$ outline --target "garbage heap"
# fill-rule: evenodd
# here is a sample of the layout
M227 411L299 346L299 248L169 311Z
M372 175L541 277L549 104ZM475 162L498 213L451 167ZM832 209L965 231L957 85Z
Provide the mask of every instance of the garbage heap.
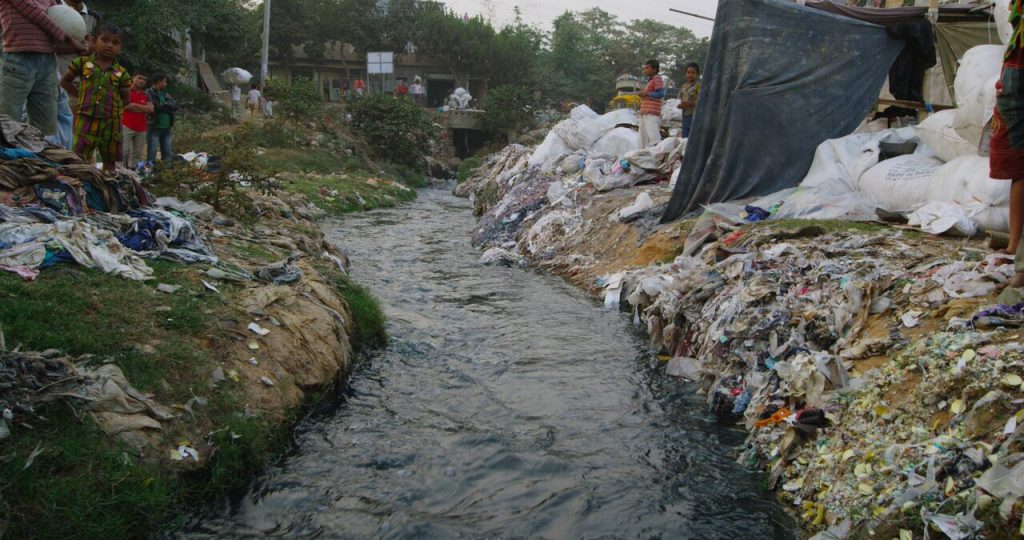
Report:
M1014 270L978 240L926 235L913 226L778 219L791 200L779 198L762 208L743 202L712 205L697 219L659 225L659 208L670 198L671 160L685 149L682 141L669 150L646 149L654 171L636 186L632 181L601 183L608 175L588 176L588 164L604 158L572 148L557 157L547 151L566 139L554 132L536 149L513 145L490 157L455 194L471 197L480 220L471 240L484 251L482 263L536 265L554 270L604 298L606 307L625 310L647 332L668 373L694 382L712 410L750 430L740 461L765 471L766 481L822 539L866 535L873 530L886 538L940 531L955 539L993 531L1019 530L1024 488L1024 426L1024 351L1018 328L1024 320L1024 299L996 295ZM621 156L632 167L639 153ZM823 215L837 219L847 217L843 211ZM835 209L835 199L819 209Z

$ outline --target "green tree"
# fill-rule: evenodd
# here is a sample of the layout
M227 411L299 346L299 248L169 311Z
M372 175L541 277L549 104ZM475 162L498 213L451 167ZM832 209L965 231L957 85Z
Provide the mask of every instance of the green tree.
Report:
M351 126L370 145L376 156L397 164L413 167L422 167L431 150L437 127L423 110L410 100L386 95L368 95L350 100L347 104L347 111L351 116Z
M533 123L532 98L531 92L522 86L503 85L490 89L485 100L485 112L481 120L483 127L489 131L506 135L511 143L516 132Z

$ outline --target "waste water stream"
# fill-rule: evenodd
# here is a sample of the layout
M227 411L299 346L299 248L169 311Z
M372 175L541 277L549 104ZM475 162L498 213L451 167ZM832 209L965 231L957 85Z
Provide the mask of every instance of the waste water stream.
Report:
M759 491L760 474L741 468L730 455L745 434L716 423L693 388L664 374L625 315L608 311L560 279L528 270L477 265L479 253L468 244L474 221L469 203L440 190L426 189L412 205L343 218L328 226L328 237L350 253L354 280L370 288L381 300L388 319L389 346L361 364L352 377L343 403L333 414L306 421L298 428L296 449L266 471L250 492L191 527L187 537L450 538L518 537L557 538L775 539L793 537L790 520L772 496Z

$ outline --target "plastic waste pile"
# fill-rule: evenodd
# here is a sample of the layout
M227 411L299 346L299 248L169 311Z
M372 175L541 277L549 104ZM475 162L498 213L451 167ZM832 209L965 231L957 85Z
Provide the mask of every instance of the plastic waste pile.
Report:
M864 220L877 219L875 208L903 215L913 225L933 234L973 235L981 231L1006 231L1008 227L1009 182L991 180L988 175L988 158L979 154L984 127L990 120L995 102L995 85L1001 69L1004 47L997 45L984 45L969 49L962 59L954 81L957 108L932 113L917 126L897 129L868 130L822 143L817 149L812 166L799 188L787 190L746 204L765 209L780 202L779 215L772 213L767 219L795 218L814 218Z

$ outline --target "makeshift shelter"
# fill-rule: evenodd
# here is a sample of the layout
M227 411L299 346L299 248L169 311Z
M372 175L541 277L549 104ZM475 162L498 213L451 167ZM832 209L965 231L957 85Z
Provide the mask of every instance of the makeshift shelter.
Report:
M723 0L719 5L701 93L701 100L673 195L662 219L668 222L705 204L771 193L798 184L808 170L816 147L825 140L848 134L858 126L876 100L890 66L903 48L903 42L889 37L883 27L781 0Z
M913 46L893 35L927 34L939 56L951 97L958 58L975 45L1000 42L991 17L991 5L957 5L940 7L936 22L928 28L927 8L872 9L813 0L802 6L780 0L722 0L711 43L699 107L675 191L662 220L671 221L706 204L768 194L799 184L810 166L816 147L825 140L850 134L868 114L888 73L899 55L902 62ZM917 73L913 82L900 81L894 86L920 88L922 75Z

